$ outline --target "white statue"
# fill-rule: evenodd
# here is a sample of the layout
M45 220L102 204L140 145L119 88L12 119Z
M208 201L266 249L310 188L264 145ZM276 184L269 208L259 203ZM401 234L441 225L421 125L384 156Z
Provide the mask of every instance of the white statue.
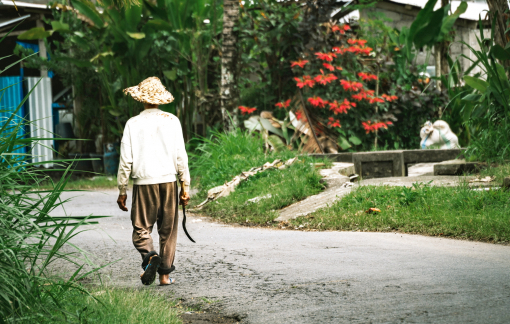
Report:
M458 142L458 138L451 130L447 122L440 120L438 120L432 124L429 120L424 124L420 131L420 136L422 140L420 144L420 149L425 149L436 146L439 146L440 149L451 149L460 148Z

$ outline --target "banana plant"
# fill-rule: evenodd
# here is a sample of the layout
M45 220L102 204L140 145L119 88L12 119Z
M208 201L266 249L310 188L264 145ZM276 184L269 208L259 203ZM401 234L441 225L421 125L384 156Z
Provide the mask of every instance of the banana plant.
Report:
M399 32L389 34L393 43L400 44L403 48L408 62L412 62L416 57L416 50L425 47L431 48L436 44L443 41L449 37L455 23L459 16L465 12L468 6L466 2L461 2L454 13L450 15L448 13L452 5L449 4L434 11L434 8L438 0L428 0L423 10L422 8L409 28L404 26Z

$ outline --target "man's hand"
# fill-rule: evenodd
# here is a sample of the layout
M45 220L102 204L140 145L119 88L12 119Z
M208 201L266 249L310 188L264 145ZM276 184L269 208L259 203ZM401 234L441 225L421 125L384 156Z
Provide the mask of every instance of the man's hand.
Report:
M187 206L190 199L190 197L188 193L186 191L182 190L181 189L180 198L180 205L185 206Z
M119 207L122 211L128 211L128 208L126 206L127 195L119 195L118 200L117 198L117 203Z

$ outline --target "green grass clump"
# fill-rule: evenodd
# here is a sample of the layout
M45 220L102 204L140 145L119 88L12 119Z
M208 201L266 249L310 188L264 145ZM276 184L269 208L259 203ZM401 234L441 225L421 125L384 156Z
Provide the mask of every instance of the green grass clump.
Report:
M303 229L365 231L378 231L383 232L392 231L450 237L491 242L510 242L510 191L499 190L481 191L474 191L466 185L458 187L431 187L424 184L414 184L413 188L382 186L364 186L359 188L343 198L330 207L319 210L305 217L301 217L291 221L292 225ZM368 209L373 207L381 209L380 213L365 213Z
M202 189L209 189L222 184L244 171L248 171L251 167L259 167L267 162L271 162L277 159L285 160L295 157L298 153L290 151L285 151L276 153L265 154L265 149L264 142L260 134L247 132L240 129L236 129L228 133L215 132L210 139L203 139L203 141L190 156L189 164L192 177L199 183L192 185Z
M295 163L283 170L271 169L257 174L249 178L238 186L235 191L228 196L209 203L203 208L203 213L226 222L236 222L262 224L267 223L277 217L277 210L310 196L318 193L325 188L320 182L321 177L316 170L310 163L315 162L312 158L300 157L299 161ZM271 194L271 198L264 198L255 203L247 202L247 200L257 197L263 197ZM195 200L200 203L200 198L205 199L205 192Z
M154 323L182 323L179 317L179 307L177 303L152 287L140 290L134 289L114 289L101 287L93 290L88 293L83 293L78 291L74 291L66 296L61 302L66 312L56 313L51 320L41 318L37 323L44 323L67 322L73 317L77 323L125 324Z

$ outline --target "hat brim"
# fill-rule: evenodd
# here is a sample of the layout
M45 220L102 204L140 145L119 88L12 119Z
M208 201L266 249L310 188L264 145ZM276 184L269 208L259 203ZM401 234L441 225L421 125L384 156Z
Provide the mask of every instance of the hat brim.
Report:
M165 89L163 92L157 93L151 92L151 93L140 91L139 86L132 86L134 87L127 88L122 91L126 94L130 94L132 98L138 101L143 103L159 105L166 104L173 102L174 98L170 92Z

